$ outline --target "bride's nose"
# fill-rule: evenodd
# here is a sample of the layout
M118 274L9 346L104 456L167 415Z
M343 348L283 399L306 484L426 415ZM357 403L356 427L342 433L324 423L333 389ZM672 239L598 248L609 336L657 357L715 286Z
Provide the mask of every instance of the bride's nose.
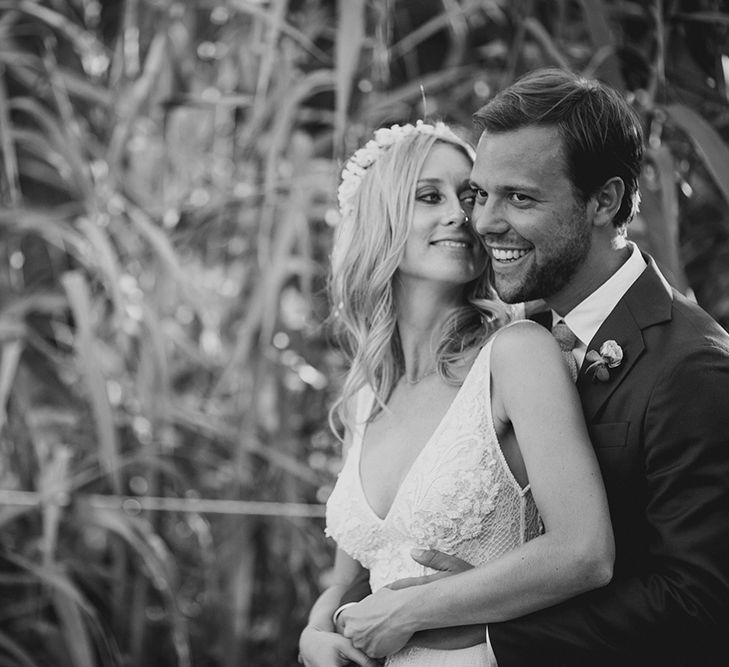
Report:
M467 212L463 206L459 204L450 214L443 223L448 226L452 225L461 226L469 222L469 217Z

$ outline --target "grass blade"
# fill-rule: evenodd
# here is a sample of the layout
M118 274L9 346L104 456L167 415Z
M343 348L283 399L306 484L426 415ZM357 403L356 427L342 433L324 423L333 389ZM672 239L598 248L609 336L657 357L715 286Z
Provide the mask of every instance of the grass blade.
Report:
M94 338L91 314L91 299L88 286L82 274L78 272L66 272L62 277L61 281L68 297L74 317L76 328L75 346L79 361L85 377L89 398L95 418L97 433L99 440L101 465L110 476L114 490L118 494L121 490L119 451L113 415L106 388L106 383L94 351Z
M75 667L95 667L94 649L88 629L83 619L80 609L75 603L62 593L57 591L53 597L53 603L59 618L62 629L62 635L65 641L65 645Z
M62 505L55 500L60 497L67 497L70 488L69 479L69 463L72 457L72 452L68 446L57 445L52 448L41 462L38 483L38 490L47 501L42 503L42 512L43 530L41 546L43 561L46 566L51 567L54 561L60 523L63 512Z
M653 256L670 283L680 291L685 293L688 285L679 257L679 217L677 191L675 179L675 167L671 153L665 145L647 151L646 158L647 166L641 175L640 188L642 195L640 211L629 227L629 236Z
M467 20L471 14L486 12L493 19L506 20L503 12L497 3L480 0L471 1L461 4L457 2L447 4L451 5L450 9L432 17L404 36L389 49L391 59L400 57L416 49L421 43L430 38L445 28L450 27L464 42L463 31L467 31Z
M699 11L693 12L681 12L671 13L668 18L672 21L680 21L705 23L713 26L720 25L729 26L729 15L725 12Z
M5 10L12 9L20 11L38 19L56 30L71 42L79 55L83 58L89 50L103 52L102 47L93 34L85 30L62 14L30 0L1 0L0 8Z
M168 37L165 32L160 31L155 34L148 51L141 76L136 80L130 91L125 94L121 104L119 121L114 127L107 155L107 160L112 181L118 178L122 167L121 162L133 124L137 117L143 105L153 93L157 82L167 61L168 49Z
M40 667L33 660L30 654L25 651L23 647L2 631L0 631L0 649L11 656L17 662L5 662L5 664L15 667Z
M686 133L727 202L729 203L729 150L721 137L711 125L694 110L681 104L673 104L665 107L666 112L673 123Z
M204 300L198 286L194 285L180 263L179 257L170 241L169 237L160 229L143 209L126 198L123 205L131 223L142 239L148 243L179 286L181 296L196 312L202 316L204 312Z
M568 61L562 54L556 44L540 21L531 17L524 19L524 28L541 46L544 52L554 65L563 69L569 70L570 66Z
M108 235L102 227L100 216L94 221L84 216L77 219L77 225L84 236L91 244L96 262L96 269L103 277L106 290L109 295L114 311L111 317L118 322L123 310L123 300L119 286L121 281L121 271L114 248Z
M5 80L5 67L0 64L0 146L2 150L5 179L7 183L8 200L11 206L16 206L20 200L19 174L17 157L11 130L12 126Z
M19 554L5 553L4 558L30 574L42 585L55 592L61 593L71 600L91 618L95 618L95 611L75 584L62 572L55 567L49 567L38 565Z
M615 42L609 22L607 8L603 0L582 0L586 24L591 36L595 51L607 51L611 54L604 59L598 68L599 77L603 80L619 90L624 90L625 84L620 68L620 64L615 51Z
M363 46L365 33L365 0L337 0L338 14L335 57L336 67L335 137L335 146L340 147L344 136L352 83L357 70L361 51Z
M329 56L317 46L313 40L294 26L285 21L281 21L277 26L278 30L284 34L321 62L326 62L330 60ZM228 5L231 10L242 15L252 16L260 19L264 23L271 24L278 19L271 12L266 10L247 0L229 0Z
M4 344L2 348L2 356L0 360L0 433L6 422L7 415L6 410L8 400L24 345L23 340L12 340ZM0 339L2 336L2 328L0 328ZM0 319L0 325L4 324Z
M132 517L124 513L96 508L87 503L83 504L79 503L79 510L85 521L117 535L135 555L141 559L148 574L151 583L164 597L169 618L171 633L179 667L190 667L190 651L187 621L178 608L175 593L179 584L179 578L175 561L165 543L148 522L140 517Z
M269 24L266 48L259 69L259 74L256 87L256 99L261 100L265 97L267 92L277 55L277 48L279 36L286 12L287 6L287 0L276 0L270 13L271 19Z

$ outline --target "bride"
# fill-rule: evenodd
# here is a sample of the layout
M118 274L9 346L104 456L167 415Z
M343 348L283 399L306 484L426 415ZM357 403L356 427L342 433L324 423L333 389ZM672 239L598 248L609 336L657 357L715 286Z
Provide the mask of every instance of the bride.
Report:
M412 559L412 549L439 549L474 565L481 575L480 601L489 622L532 612L609 582L612 574L614 547L605 494L596 460L589 442L577 394L556 341L542 326L523 320L512 322L491 288L485 251L470 225L472 148L443 124L418 124L384 128L346 164L338 196L342 215L332 255L331 291L337 324L351 364L335 413L345 426L345 463L327 505L327 532L337 543L333 582L318 598L300 638L300 662L308 667L378 664L335 630L332 618L343 592L364 568L369 571L371 591L384 591L390 582L433 572ZM415 634L406 648L395 652L379 647L387 666L479 667L488 663L483 627L470 626L454 651L428 648L428 635Z

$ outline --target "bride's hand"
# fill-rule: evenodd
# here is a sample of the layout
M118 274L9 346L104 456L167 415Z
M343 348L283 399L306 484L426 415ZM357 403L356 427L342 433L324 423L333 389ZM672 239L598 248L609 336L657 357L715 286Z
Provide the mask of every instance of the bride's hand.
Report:
M415 549L411 551L411 557L418 563L432 569L439 571L434 574L401 579L388 584L387 588L394 590L398 590L409 587L428 583L445 577L472 569L472 565L455 556L449 555L434 549Z
M404 647L417 628L411 626L408 610L413 608L408 602L409 596L405 591L397 592L383 588L368 596L358 603L344 609L340 615L344 636L350 639L355 647L372 657L383 658L392 654Z
M299 642L299 663L307 667L343 667L353 664L363 667L379 667L381 663L370 658L364 653L353 646L350 640L338 634L326 631L312 625L304 627Z

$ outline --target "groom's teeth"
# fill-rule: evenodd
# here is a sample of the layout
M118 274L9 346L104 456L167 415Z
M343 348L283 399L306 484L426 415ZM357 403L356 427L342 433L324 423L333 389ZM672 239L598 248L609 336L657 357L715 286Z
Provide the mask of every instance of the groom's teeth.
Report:
M530 251L525 249L507 249L491 248L493 258L499 261L513 261L519 259L528 253Z

